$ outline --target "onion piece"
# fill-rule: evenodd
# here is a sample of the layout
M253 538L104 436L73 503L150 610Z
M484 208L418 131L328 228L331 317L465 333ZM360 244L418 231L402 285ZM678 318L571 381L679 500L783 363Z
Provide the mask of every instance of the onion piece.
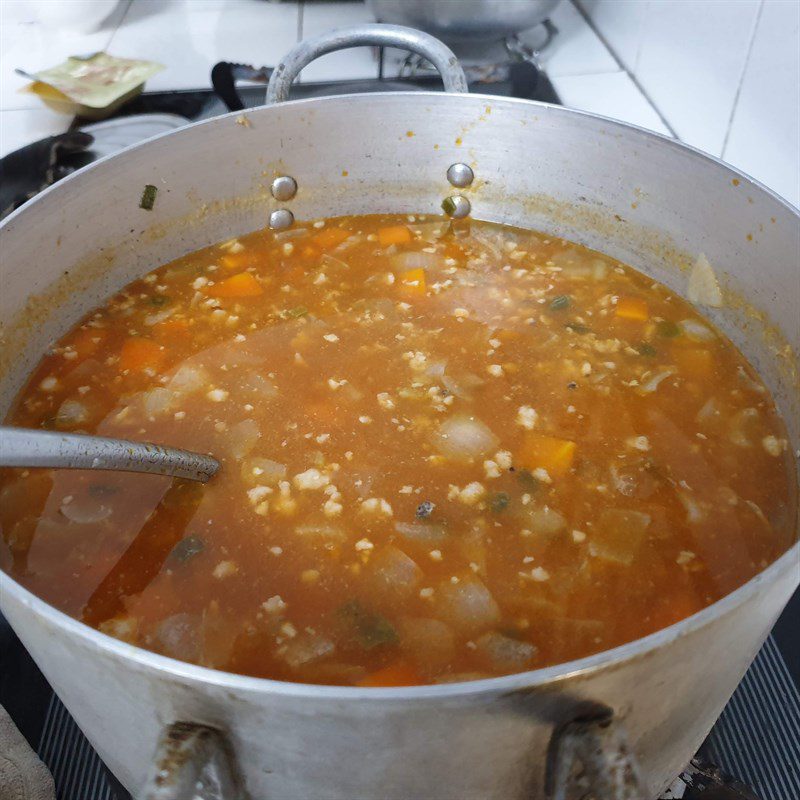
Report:
M373 584L383 592L387 591L401 595L407 595L413 592L422 579L423 574L416 562L399 549L391 545L387 545L377 552L371 559L369 563L370 573Z
M451 580L442 581L434 595L437 608L441 619L463 633L473 633L496 625L500 620L500 609L493 596L482 582L476 576L466 576L454 584Z
M420 239L426 242L436 243L444 234L446 230L446 223L439 221L434 222L422 223L416 223L411 226L412 230L419 235Z
M349 270L350 266L347 262L326 253L321 256L321 263L324 268L330 270Z
M591 537L589 547L591 555L609 561L629 566L633 561L644 542L651 520L650 514L632 510L610 508L602 511Z
M273 240L276 242L282 242L301 237L307 233L308 233L308 228L296 227L291 228L273 233Z
M252 419L247 419L237 423L230 428L227 437L227 444L231 454L236 460L240 460L249 454L255 446L261 436L261 431L257 422Z
M344 542L348 538L345 530L340 527L324 523L317 524L309 523L295 526L295 533L302 538L319 539L330 541Z
M566 528L566 520L562 514L546 505L539 507L526 510L525 523L534 535L549 537L557 534Z
M437 672L445 668L452 660L455 653L455 638L451 628L439 620L430 618L407 617L400 620L399 626L400 638L400 645L421 669Z
M697 342L707 342L714 341L717 337L713 330L699 321L692 319L686 319L677 323L683 334L687 336L690 340Z
M277 387L272 384L261 374L253 371L245 374L238 385L241 391L256 395L262 400L270 400L275 398L279 393Z
M705 255L701 253L696 262L689 277L688 288L688 298L693 303L719 308L723 305L722 293L716 276Z
M186 363L179 367L167 384L167 387L170 391L181 394L187 394L206 387L210 381L209 373L203 368L199 366Z
M435 445L441 454L454 460L469 461L480 457L496 449L500 441L485 424L476 418L460 415L450 418L441 424L435 436Z
M740 410L733 415L730 421L728 438L734 444L739 447L746 448L753 446L753 441L750 435L749 428L753 428L754 424L759 418L759 411L755 408L749 407Z
M460 399L473 400L474 390L486 384L483 379L471 372L463 372L452 374L445 373L442 378L442 383L449 392Z
M155 639L156 649L163 654L185 661L198 661L201 656L202 643L201 628L202 621L199 615L184 613L177 613L163 620L155 630Z
M447 538L447 534L443 526L431 523L411 523L397 522L394 526L396 532L411 542L427 545L438 545L443 543Z
M152 326L164 321L173 315L176 311L176 307L171 307L160 312L146 316L143 321L145 325Z
M531 643L512 638L495 631L489 631L476 640L476 653L483 666L496 672L519 672L529 669L539 650Z
M279 655L293 670L305 665L319 660L334 652L335 647L332 641L318 634L311 634L305 631L296 637L283 644L279 650Z
M676 367L669 367L657 372L649 378L640 386L638 390L640 394L647 394L655 392L662 381L669 377L677 372Z
M113 510L110 506L104 505L90 495L74 496L70 502L62 502L59 509L61 514L71 522L78 524L90 524L100 522L111 516Z
M285 465L267 458L251 458L242 463L241 472L243 480L249 484L274 485L286 477L287 469Z
M55 416L55 426L61 429L73 429L86 423L90 417L89 411L85 405L79 401L68 399L63 402L58 409Z
M444 256L436 253L428 253L420 251L413 251L409 252L402 252L391 257L390 261L391 267L395 270L403 272L418 269L427 269L445 266Z
M155 417L167 411L175 401L176 397L173 391L163 387L156 387L145 391L142 395L142 405L145 415L150 418Z

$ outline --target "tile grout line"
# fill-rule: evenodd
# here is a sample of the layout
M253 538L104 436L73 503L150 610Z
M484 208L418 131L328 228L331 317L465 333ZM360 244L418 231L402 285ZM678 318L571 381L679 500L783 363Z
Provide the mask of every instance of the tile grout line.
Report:
M621 71L628 75L634 85L654 111L671 136L678 141L681 141L675 130L658 107L652 100L648 93L643 87L635 75L625 68L603 34L595 27L590 17L586 14L581 6L577 3L573 1L573 5L584 20L596 35L608 52L609 52Z
M760 24L765 2L765 0L760 0L760 2L753 25L747 50L746 57L745 57L728 119L726 130L719 157L724 160L736 111L740 97L747 69L750 63L755 42L756 35Z

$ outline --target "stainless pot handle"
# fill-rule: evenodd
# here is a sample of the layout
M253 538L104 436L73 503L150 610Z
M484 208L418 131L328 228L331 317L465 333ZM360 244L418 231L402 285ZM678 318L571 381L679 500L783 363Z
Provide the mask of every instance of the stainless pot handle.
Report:
M441 74L446 93L468 93L468 86L466 77L454 53L444 44L433 36L415 29L403 26L374 23L329 31L319 36L301 41L285 56L273 71L269 81L266 96L266 104L282 102L288 99L291 84L304 67L317 58L328 53L357 46L374 46L395 47L416 53L431 62Z
M215 729L191 723L177 722L165 728L158 743L155 757L145 785L137 796L138 800L247 800L234 764L233 756L221 733Z
M597 800L643 800L647 795L637 763L628 746L624 730L620 722L614 720L609 709L609 713L576 719L558 728L552 736L548 756L546 779L547 797L551 800L571 800L575 798L591 797Z

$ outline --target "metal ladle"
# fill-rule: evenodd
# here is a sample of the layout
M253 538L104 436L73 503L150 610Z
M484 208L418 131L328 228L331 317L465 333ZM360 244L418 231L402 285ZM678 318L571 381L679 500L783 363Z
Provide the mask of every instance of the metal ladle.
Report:
M0 467L82 469L111 470L165 475L193 480L205 483L219 470L219 462L211 456L162 445L111 438L4 426L0 426Z

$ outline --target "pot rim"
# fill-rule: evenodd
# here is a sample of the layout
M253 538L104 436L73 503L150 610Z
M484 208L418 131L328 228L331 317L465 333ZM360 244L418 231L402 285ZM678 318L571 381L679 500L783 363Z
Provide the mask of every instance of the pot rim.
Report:
M477 680L403 687L373 688L310 684L253 677L183 662L116 639L95 629L57 609L24 587L0 569L0 609L6 592L35 613L107 654L132 662L139 668L165 672L180 680L228 689L315 700L405 701L504 693L522 689L543 688L571 677L587 675L641 657L649 651L668 644L689 631L701 628L744 602L795 564L800 568L800 540L796 539L786 552L747 582L704 609L666 628L611 649L570 661L520 673ZM97 160L50 186L13 212L0 223L0 232L13 224L30 205L61 189L68 182L102 166L108 161L145 147L165 137L179 135L189 129L252 113L263 113L266 109L334 103L345 99L349 102L367 102L390 97L426 99L474 98L482 103L525 105L550 113L599 121L621 131L634 131L644 139L666 145L723 168L730 174L741 178L764 193L800 222L800 210L756 179L716 157L666 135L632 124L594 113L543 102L481 94L452 95L440 92L416 92L410 91L336 95L295 100L232 112L168 131ZM799 569L794 584L800 583Z

